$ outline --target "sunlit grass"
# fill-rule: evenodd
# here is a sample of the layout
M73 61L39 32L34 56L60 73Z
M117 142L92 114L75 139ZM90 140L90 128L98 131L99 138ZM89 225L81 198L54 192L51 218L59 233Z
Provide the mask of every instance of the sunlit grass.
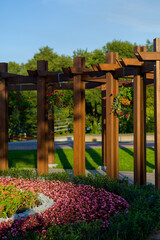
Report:
M35 150L9 150L9 167L24 168L36 168L37 166L37 151ZM57 165L58 163L57 168L71 169L73 168L73 149L56 149L55 152L55 162ZM133 159L133 148L120 148L119 151L119 170L122 171L133 171L134 166ZM100 166L102 165L102 152L101 148L93 148L89 149L86 149L85 157L86 159L86 169L96 169ZM147 172L152 172L154 169L154 149L152 148L147 148Z

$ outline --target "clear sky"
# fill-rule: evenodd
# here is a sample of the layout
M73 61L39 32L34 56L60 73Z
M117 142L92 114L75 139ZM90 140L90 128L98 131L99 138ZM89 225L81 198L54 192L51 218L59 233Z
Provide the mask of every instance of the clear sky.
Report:
M90 51L101 48L103 46L108 42L114 40L114 39L124 41L126 40L132 43L137 43L137 45L145 45L148 38L151 42L156 37L160 37L160 0L77 0L0 0L0 62L5 62L14 61L18 63L26 63L29 59L33 58L34 54L38 51L40 47L48 46L54 49L58 54L73 55L73 51L80 48Z

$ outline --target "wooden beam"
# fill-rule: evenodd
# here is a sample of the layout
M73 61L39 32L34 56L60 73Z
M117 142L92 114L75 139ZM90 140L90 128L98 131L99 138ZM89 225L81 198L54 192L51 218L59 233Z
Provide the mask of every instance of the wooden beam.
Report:
M141 74L150 73L148 72L154 71L154 62L144 62L144 63L141 67Z
M145 124L146 126L145 111L146 95L145 84L145 80L140 74L138 70L137 69L137 73L134 78L134 129L134 183L137 184L141 185L146 184L146 131ZM136 52L140 50L140 46L138 46L134 48L134 52Z
M50 165L54 164L54 107L52 105L48 105L49 112L48 113L48 164ZM49 86L51 87L48 87L48 91L51 92L55 91L54 90L53 86Z
M72 74L81 74L89 72L93 72L93 69L86 68L84 67L85 68L75 67L69 67L71 75Z
M85 173L85 84L82 80L81 74L80 75L74 76L74 123L74 175L84 175ZM77 68L84 68L85 66L85 58L78 57L74 57L74 67Z
M14 77L8 77L6 78L7 84L35 84L37 83L37 79L35 77L25 76L16 76Z
M113 75L109 72L106 75L106 80L107 78L106 85L106 142L106 148L105 150L106 158L105 162L107 163L107 178L113 178L118 179L119 177L119 154L118 133L118 117L114 115L113 111L112 110L113 100L116 95L118 92L118 81L114 79ZM118 53L107 53L106 56L106 62L108 63L115 64L116 60L118 57Z
M28 91L37 90L37 85L20 85L22 86L18 85L17 85L12 84L8 85L8 91L20 91L18 90L24 91Z
M122 65L125 66L142 66L143 62L140 62L138 59L134 58L122 58Z
M105 63L101 63L97 65L97 66L100 71L114 71L119 68L121 67L117 64L111 64L107 63L109 64Z
M97 64L92 64L92 67L94 71L99 71L98 66L97 68Z
M0 81L0 170L7 170L8 168L8 97L7 84L5 79L1 78ZM0 63L0 72L7 72L8 70L8 64L6 63Z
M48 131L48 107L45 95L47 88L44 77L38 77L37 82L37 170L40 174L44 173L48 173L48 137L47 139ZM47 61L37 61L37 69L39 70L46 71L48 70L48 66Z
M160 52L137 52L137 56L136 54L137 58L141 61L160 61Z
M154 68L154 121L155 129L154 133L155 137L155 185L157 189L160 189L160 61L157 60L155 63ZM153 43L155 52L160 54L159 38L155 38Z
M104 84L101 86L101 90L102 106L102 166L107 166L106 157L106 84Z

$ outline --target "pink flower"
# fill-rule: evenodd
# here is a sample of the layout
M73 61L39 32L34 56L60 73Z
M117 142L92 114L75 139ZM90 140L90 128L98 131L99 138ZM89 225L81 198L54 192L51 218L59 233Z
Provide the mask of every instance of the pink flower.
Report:
M130 114L126 114L126 117L129 117Z

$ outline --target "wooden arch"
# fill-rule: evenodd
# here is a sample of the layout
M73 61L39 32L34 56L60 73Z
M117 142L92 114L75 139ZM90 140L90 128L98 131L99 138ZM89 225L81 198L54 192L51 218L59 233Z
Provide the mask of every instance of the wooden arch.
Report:
M134 182L138 184L146 184L146 151L145 106L146 98L145 91L146 85L154 84L155 94L155 179L156 187L160 190L160 124L158 125L160 121L160 72L159 74L160 63L159 40L157 37L154 41L154 52L146 52L146 48L138 46L134 48L135 58L131 59L126 58L118 59L118 53L106 53L106 63L94 65L92 69L85 68L85 59L80 57L74 58L74 63L73 67L63 69L63 73L53 72L48 72L48 63L45 61L37 61L37 71L28 71L29 76L25 76L7 73L7 63L0 63L0 126L1 130L0 145L0 169L4 170L8 168L8 115L7 111L8 99L8 91L15 90L19 90L18 84L22 84L22 90L37 90L37 171L41 173L48 173L48 160L53 163L52 151L54 136L48 138L48 128L53 131L53 126L47 122L52 123L53 116L49 116L49 121L47 117L48 107L46 101L45 94L48 87L55 89L60 89L59 81L61 84L61 89L73 89L74 93L74 175L80 175L85 173L85 89L95 88L100 87L102 91L102 149L103 163L107 168L107 177L119 179L118 140L118 119L114 114L112 110L113 99L118 91L118 87L122 85L131 86L132 82L130 81L127 82L119 81L119 78L127 77L133 79L134 89ZM117 91L113 91L115 88Z

